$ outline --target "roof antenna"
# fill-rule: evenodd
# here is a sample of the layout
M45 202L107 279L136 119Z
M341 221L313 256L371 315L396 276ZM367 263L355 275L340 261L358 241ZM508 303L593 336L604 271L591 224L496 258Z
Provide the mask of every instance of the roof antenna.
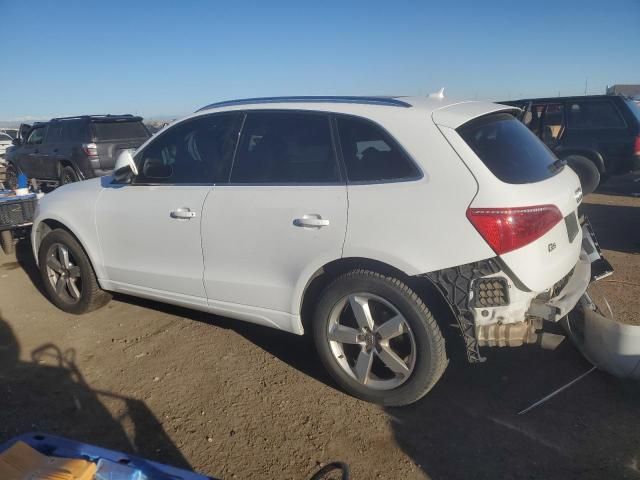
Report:
M440 90L434 93L430 93L428 96L428 98L436 98L443 99L444 97L444 88L443 86Z

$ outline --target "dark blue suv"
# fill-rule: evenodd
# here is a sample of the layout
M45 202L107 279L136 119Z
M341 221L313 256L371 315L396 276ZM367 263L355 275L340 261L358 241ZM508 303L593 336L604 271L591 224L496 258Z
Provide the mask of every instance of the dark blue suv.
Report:
M521 119L560 159L564 159L579 175L585 195L596 189L599 183L611 176L640 170L640 107L631 100L618 96L595 95L587 96L540 98L501 102L523 109Z

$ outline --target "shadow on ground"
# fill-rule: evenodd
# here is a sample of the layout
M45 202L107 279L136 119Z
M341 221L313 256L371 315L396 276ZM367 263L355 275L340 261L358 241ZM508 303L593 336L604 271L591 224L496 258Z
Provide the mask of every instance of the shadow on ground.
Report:
M612 250L624 253L640 253L640 207L584 203L581 207L581 212L587 215L593 227L600 245L602 249Z
M567 340L553 353L533 347L487 351L488 363L477 365L450 365L444 377L424 399L413 406L386 409L392 420L392 426L398 445L433 479L495 479L640 478L640 417L637 412L640 401L640 387L636 384L622 382L604 373L595 372L541 406L520 417L518 412L589 369L589 365Z
M167 435L162 426L143 401L110 392L98 391L87 384L76 365L74 349L63 351L53 344L45 344L31 352L31 361L20 361L20 347L10 325L0 315L0 443L27 431L39 431L60 436L114 450L132 454L190 470L190 465ZM117 418L106 407L104 402L109 402L117 411Z

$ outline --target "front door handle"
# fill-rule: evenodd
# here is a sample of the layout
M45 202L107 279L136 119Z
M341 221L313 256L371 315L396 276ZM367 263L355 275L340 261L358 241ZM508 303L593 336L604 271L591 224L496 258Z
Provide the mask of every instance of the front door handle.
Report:
M293 222L294 226L309 228L320 228L331 225L329 219L323 219L320 215L316 214L307 214L302 216L304 217L294 219Z
M190 219L196 217L196 212L190 210L189 208L183 207L184 208L179 208L175 210L170 213L171 218L178 219Z

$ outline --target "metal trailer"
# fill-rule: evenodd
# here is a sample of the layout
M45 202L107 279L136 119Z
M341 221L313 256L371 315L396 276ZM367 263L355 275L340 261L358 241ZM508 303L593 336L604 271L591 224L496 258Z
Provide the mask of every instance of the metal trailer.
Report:
M11 254L14 250L14 232L18 229L29 228L32 224L37 202L37 194L31 194L15 196L12 191L4 190L0 190L0 245L6 254Z

